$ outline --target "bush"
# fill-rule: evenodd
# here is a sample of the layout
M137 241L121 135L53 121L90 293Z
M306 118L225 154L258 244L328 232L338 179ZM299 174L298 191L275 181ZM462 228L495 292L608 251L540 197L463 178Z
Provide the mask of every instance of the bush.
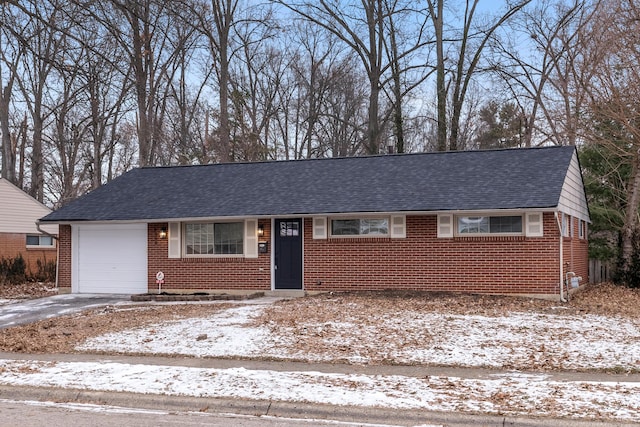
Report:
M25 282L26 278L26 262L20 253L15 258L0 258L0 285L7 284L17 284Z
M30 272L29 280L43 282L55 282L56 278L56 261L51 261L37 259L37 273Z
M634 248L628 267L624 269L620 260L613 279L615 283L624 285L633 288L640 288L640 243L638 240L639 236L635 236L633 240L634 242Z

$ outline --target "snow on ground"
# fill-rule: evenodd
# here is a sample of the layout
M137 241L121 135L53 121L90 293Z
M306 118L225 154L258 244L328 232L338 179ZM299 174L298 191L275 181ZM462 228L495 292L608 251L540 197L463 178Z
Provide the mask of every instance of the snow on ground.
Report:
M178 320L152 326L99 336L86 341L77 350L153 354L175 354L202 357L258 357L325 362L344 360L355 363L429 364L474 367L489 367L519 369L551 369L578 370L599 369L640 370L640 319L591 315L574 316L518 312L496 317L489 316L407 312L400 312L364 323L350 322L347 314L340 322L306 323L303 318L294 326L254 325L254 320L265 308L252 305L231 308L208 318Z
M255 356L260 355L265 341L268 337L268 329L263 327L251 328L247 327L248 323L260 314L263 308L255 305L245 305L231 308L206 318L192 318L174 321L148 327L107 334L90 339L76 349L85 350L113 351L125 353L164 354L190 355L198 357L243 356ZM203 334L207 334L207 339L197 339Z
M168 366L133 365L120 363L44 362L0 360L0 384L59 387L108 391L119 391L205 397L216 397L279 400L368 407L406 408L439 411L465 411L543 416L631 420L640 421L640 383L611 383L551 381L545 375L497 374L488 379L465 379L453 377L435 377L417 378L394 375L386 376L371 376L356 374L337 374L314 372L280 372L239 368L225 369L210 369Z
M407 310L384 314L367 322L358 321L347 313L338 321L320 322L305 321L303 315L293 324L257 321L268 306L252 304L240 304L207 317L174 320L116 333L110 333L87 340L77 350L124 353L188 355L198 357L276 358L315 361L347 360L356 363L433 364L474 367L487 366L505 369L523 369L549 368L586 370L603 368L640 369L640 320L620 317L513 312L498 316L443 314ZM0 384L63 387L82 389L211 397L231 397L390 408L414 408L438 411L453 411L640 421L640 382L556 381L543 374L529 375L513 372L477 379L437 376L421 378L393 375L336 374L315 372L283 372L237 368L225 369L136 365L117 363L0 361Z

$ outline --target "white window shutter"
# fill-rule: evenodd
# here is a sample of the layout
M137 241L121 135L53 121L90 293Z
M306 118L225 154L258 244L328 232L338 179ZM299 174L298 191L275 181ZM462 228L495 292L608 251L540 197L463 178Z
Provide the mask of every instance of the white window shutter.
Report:
M168 258L181 258L181 224L178 222L172 222L168 224Z
M391 238L406 238L406 215L395 215L390 217L391 227L391 232L390 234Z
M258 238L257 234L258 220L256 219L245 219L245 258L258 258Z
M528 237L543 237L543 214L540 212L533 213L526 213L526 224L525 235Z
M327 217L313 217L313 239L327 239Z
M442 214L437 216L437 238L451 238L454 236L454 232L453 215L451 214Z

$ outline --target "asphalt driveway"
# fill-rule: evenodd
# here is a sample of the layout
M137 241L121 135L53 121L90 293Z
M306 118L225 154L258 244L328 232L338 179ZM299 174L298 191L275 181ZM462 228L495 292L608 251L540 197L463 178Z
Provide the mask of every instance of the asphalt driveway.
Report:
M130 302L130 295L76 294L67 294L9 303L0 305L0 329L13 326L30 323L41 320L99 307Z

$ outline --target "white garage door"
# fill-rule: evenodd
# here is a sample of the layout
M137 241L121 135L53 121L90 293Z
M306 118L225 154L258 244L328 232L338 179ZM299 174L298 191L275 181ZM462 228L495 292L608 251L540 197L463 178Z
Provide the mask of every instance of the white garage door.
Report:
M119 224L117 225L84 225L74 226L72 240L76 244L72 247L75 277L72 277L72 288L74 293L95 293L128 294L147 293L147 224Z

